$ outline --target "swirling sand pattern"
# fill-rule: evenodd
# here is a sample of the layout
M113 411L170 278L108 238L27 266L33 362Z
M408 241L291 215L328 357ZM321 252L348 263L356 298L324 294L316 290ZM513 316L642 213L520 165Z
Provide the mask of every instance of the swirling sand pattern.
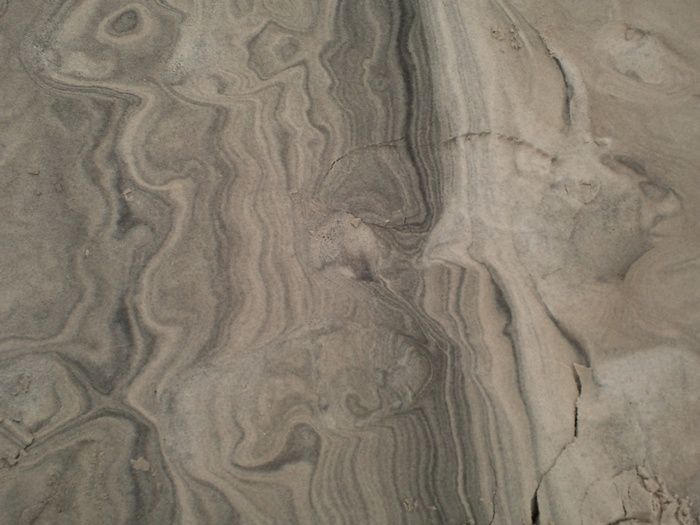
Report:
M700 507L700 368L699 109L700 41L695 37L700 8L688 0L668 9L649 2L504 2L500 0L7 0L0 5L0 196L4 211L0 234L0 523L501 524L695 523L693 504Z

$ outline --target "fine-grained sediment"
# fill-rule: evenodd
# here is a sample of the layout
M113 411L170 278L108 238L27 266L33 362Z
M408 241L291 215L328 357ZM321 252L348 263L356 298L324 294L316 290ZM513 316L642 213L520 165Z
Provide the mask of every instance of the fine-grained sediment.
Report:
M695 2L463 0L0 0L0 379L0 523L364 523L529 524L696 523L700 501L700 149L700 7Z

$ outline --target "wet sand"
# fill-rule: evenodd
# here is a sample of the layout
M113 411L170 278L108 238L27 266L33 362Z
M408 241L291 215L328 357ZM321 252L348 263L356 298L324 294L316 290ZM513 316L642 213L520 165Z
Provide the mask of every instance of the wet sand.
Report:
M281 0L4 0L0 0L0 441L0 524L583 524L697 524L700 500L700 5L693 1Z

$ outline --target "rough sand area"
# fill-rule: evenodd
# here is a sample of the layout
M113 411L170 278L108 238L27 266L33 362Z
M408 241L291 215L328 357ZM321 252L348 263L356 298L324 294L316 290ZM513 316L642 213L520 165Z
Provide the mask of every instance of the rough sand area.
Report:
M696 524L700 506L700 2L689 0L0 0L0 524L432 524L523 525Z

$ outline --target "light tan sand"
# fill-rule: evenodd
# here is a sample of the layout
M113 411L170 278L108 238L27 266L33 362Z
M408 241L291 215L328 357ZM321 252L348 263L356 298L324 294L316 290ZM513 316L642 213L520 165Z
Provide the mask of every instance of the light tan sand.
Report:
M696 524L700 506L700 6L696 0L380 0L0 0L0 524L562 524Z

